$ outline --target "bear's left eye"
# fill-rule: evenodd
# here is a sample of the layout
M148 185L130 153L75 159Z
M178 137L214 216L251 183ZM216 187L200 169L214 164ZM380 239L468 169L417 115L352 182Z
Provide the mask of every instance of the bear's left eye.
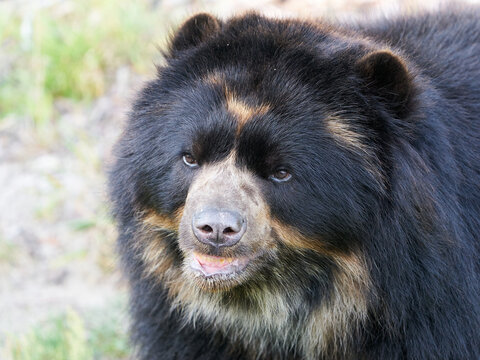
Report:
M276 182L285 182L291 179L292 175L285 169L277 169L273 174L269 176L270 179Z

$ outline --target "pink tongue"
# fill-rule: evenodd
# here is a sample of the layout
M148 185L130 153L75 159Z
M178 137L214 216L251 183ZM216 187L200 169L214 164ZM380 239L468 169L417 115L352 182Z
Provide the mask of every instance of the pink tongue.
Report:
M206 275L211 275L221 273L228 273L232 271L231 266L232 265L232 261L227 260L223 263L217 262L209 262L208 259L202 258L195 256L196 260Z
M204 264L200 264L203 270L209 275L210 275L221 272L218 270L221 270L229 265L230 264L226 264L219 266L211 266Z

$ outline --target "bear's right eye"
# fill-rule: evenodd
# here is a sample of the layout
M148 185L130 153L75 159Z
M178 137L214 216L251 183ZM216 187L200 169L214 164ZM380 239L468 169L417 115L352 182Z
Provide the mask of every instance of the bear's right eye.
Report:
M188 153L187 153L183 155L183 160L186 165L190 167L197 167L198 165L198 163L194 156Z

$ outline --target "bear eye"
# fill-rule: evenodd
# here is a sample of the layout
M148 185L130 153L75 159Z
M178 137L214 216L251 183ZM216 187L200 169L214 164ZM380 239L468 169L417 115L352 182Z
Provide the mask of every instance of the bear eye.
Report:
M198 165L198 163L194 156L188 153L185 153L183 156L183 160L186 165L190 167L197 167Z
M289 180L293 176L285 169L278 169L268 178L272 179L273 181L280 182L285 182Z

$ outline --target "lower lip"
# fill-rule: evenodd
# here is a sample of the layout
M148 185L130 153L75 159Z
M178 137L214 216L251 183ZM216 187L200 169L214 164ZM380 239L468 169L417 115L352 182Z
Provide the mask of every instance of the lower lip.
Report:
M248 265L249 259L245 257L233 258L229 258L212 256L196 253L194 253L192 258L190 262L190 267L194 270L201 272L205 277L209 277L217 275L231 275L237 273L241 271Z

